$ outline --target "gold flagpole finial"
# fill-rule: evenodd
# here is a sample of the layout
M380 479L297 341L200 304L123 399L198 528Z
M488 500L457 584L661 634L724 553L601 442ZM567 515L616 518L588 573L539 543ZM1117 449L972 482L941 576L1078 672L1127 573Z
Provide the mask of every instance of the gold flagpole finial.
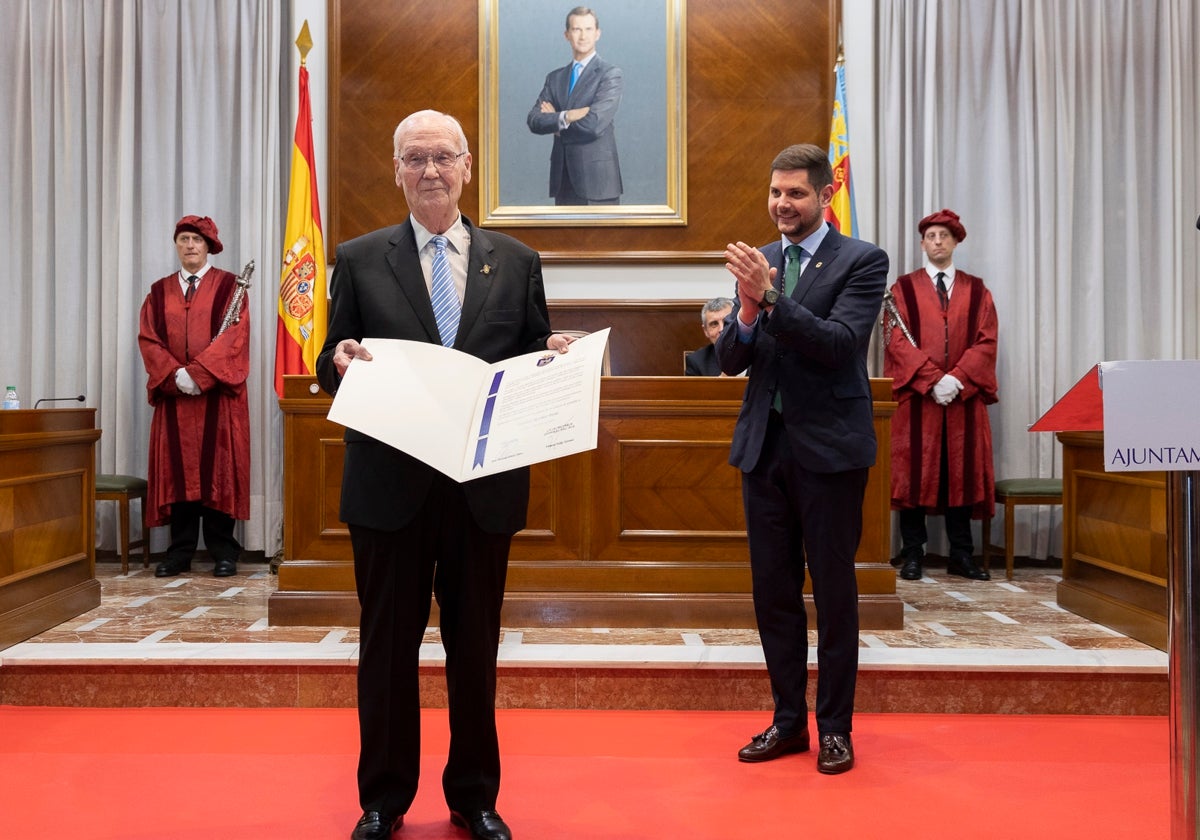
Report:
M306 61L306 56L313 46L313 42L310 34L307 19L303 23L301 31L295 42L300 52L301 60L301 64L304 65Z

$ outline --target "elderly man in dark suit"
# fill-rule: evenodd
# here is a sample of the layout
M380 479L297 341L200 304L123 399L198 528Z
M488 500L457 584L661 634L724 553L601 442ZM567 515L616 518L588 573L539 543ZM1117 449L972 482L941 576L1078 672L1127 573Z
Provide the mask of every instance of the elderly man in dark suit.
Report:
M419 652L431 609L430 594L437 598L446 664L451 741L442 783L452 822L482 840L508 840L512 834L495 809L500 779L500 760L494 707L500 619L511 536L525 526L529 489L527 467L459 483L398 450L358 432L347 429L340 516L349 525L361 612L358 699L360 729L359 796L363 814L352 834L353 840L383 840L399 826L417 791L420 757ZM348 366L371 361L360 340L370 337L441 343L491 362L546 348L566 352L569 337L551 334L538 254L505 234L478 229L459 212L458 201L472 173L467 140L458 121L437 111L420 111L402 120L393 135L395 176L412 213L406 221L344 243L337 248L328 336L317 363L319 381L334 394Z
M717 345L723 371L731 374L750 368L744 400L734 431L730 462L743 471L743 497L751 560L753 600L775 705L772 724L738 752L740 761L765 761L810 749L807 700L807 618L802 592L807 564L817 616L818 670L815 717L819 738L818 771L828 774L846 772L855 763L851 735L858 657L858 620L855 557L862 530L862 507L869 469L876 457L872 401L866 363L869 340L881 306L888 268L888 256L875 245L843 236L823 219L833 194L832 171L825 151L811 144L785 148L772 162L767 211L782 236L759 249L740 242L726 246L726 266L736 278L737 302Z
M572 46L573 60L569 65L551 71L546 77L542 91L527 117L528 128L535 134L553 134L549 190L557 205L571 206L617 204L623 189L613 122L623 94L623 74L619 68L603 60L594 50L601 33L595 12L580 5L568 13L564 36Z

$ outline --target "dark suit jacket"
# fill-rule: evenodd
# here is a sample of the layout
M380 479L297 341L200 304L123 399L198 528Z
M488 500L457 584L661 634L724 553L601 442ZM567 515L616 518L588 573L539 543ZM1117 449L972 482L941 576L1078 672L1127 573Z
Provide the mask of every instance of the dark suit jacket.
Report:
M548 194L553 197L558 194L564 170L568 172L576 193L590 200L612 199L621 195L623 191L614 127L614 120L623 92L623 75L621 70L596 55L586 66L577 80L574 90L568 93L572 63L552 71L546 77L542 91L527 117L527 125L534 134L554 134ZM559 132L557 112L585 106L591 108L586 116ZM544 100L554 105L555 113L541 113L539 103Z
M332 360L337 345L343 339L385 338L440 343L435 318L419 260L413 226L407 219L403 224L375 231L338 246L331 284L332 296L327 339L317 362L318 379L327 392L335 394L340 381ZM545 348L550 329L538 253L507 235L477 228L463 218L471 237L465 296L455 348L490 363ZM359 432L347 428L340 516L345 522L387 531L407 525L419 508L437 471L412 457ZM463 484L470 513L483 530L493 533L515 533L525 526L528 497L527 467L473 480Z
M686 355L685 372L687 376L719 376L721 372L720 364L714 344L708 344Z
M792 297L781 297L770 316L761 318L749 343L740 342L736 322L741 304L736 298L732 317L716 344L723 371L732 374L751 369L731 448L730 463L749 473L758 462L776 389L783 394L783 419L792 452L806 470L828 473L873 466L876 454L872 401L866 363L869 340L880 312L888 268L888 256L874 244L844 236L831 227L801 276ZM760 249L777 272L776 285L781 286L784 270L782 247L778 239Z

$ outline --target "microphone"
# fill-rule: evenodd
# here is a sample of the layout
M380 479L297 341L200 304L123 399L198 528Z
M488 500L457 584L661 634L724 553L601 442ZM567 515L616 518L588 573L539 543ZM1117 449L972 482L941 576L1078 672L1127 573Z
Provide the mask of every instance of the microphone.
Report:
M75 397L46 398L42 398L36 401L34 405L34 409L37 409L40 404L44 402L65 401L75 401L84 402L86 397L82 394Z

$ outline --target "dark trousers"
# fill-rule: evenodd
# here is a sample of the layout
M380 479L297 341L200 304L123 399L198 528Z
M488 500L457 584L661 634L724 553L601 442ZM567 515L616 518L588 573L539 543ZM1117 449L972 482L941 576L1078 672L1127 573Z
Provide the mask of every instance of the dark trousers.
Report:
M749 542L755 611L775 704L773 723L786 735L807 728L808 629L803 593L806 565L812 580L812 595L817 614L817 651L818 673L815 716L819 733L851 733L858 663L858 603L854 559L862 533L862 507L868 475L867 468L831 473L817 473L806 469L794 459L779 415L773 412L757 469L743 475L742 487Z
M555 196L555 206L581 206L618 205L620 200L619 196L602 199L589 199L577 193L566 167L564 165L558 191Z
M496 660L510 536L484 533L470 516L459 484L438 475L420 513L406 526L392 533L350 524L358 597L362 608L357 682L360 743L358 782L361 809L405 814L416 795L421 761L419 654L430 613L432 592L439 606L441 639L445 650L450 732L449 752L442 779L445 800L452 809L494 809L500 782L500 759L495 717Z
M950 545L950 557L973 557L973 539L971 531L971 505L957 507L948 507L943 510L945 529ZM923 554L927 538L926 511L925 507L899 510L899 522L902 545L900 555Z
M950 545L950 558L973 557L973 541L970 522L972 505L950 507L948 503L949 476L948 471L949 458L947 437L943 428L941 462L938 491L938 508L943 512L945 528ZM923 554L927 538L926 517L930 512L925 506L899 510L899 522L901 537L901 556Z
M223 512L209 508L198 502L176 502L171 505L169 525L171 539L167 554L168 560L182 560L191 561L197 548L202 523L205 545L211 557L215 560L227 559L236 562L241 554L241 546L233 535L235 521L233 517Z

